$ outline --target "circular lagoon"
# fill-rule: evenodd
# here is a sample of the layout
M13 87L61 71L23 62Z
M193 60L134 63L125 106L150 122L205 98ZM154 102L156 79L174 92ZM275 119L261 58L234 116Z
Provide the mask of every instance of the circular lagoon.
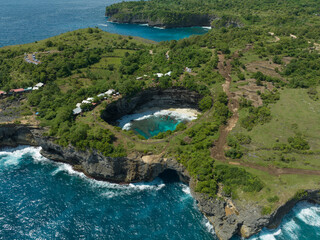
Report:
M124 130L132 130L136 134L138 134L148 139L159 134L159 133L169 131L174 131L180 123L186 123L196 119L199 114L200 114L197 110L189 108L172 108L168 109L154 109L123 116L122 118L118 120L120 127Z

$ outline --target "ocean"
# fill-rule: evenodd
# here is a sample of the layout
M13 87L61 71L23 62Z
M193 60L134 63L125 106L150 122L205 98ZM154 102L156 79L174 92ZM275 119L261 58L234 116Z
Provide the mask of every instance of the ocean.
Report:
M69 165L50 161L39 154L41 148L23 146L16 148L2 149L0 153L0 239L110 239L120 240L129 239L172 240L176 239L193 240L209 240L216 239L213 234L212 227L199 211L196 206L195 200L191 197L189 187L179 182L175 182L170 179L156 179L150 183L144 183L121 185L98 181L86 177L81 173L75 172Z
M82 174L74 171L70 165L51 161L40 155L41 148L37 147L20 146L16 148L6 148L0 150L0 239L99 239L120 240L124 239L149 240L216 240L213 229L207 220L199 211L187 185L169 178L165 179L157 178L153 182L121 185L89 179ZM274 230L265 229L250 240L286 240L290 239L305 240L320 239L320 206L305 202L301 202L295 206L289 214L285 216L280 227Z
M124 24L110 23L104 15L106 6L114 3L121 2L121 0L57 0L53 1L45 0L0 0L0 47L10 45L29 43L50 37L55 36L68 31L72 31L77 29L91 27L98 27L105 31L125 35L137 36L155 41L176 40L187 37L194 34L201 34L205 33L209 30L201 27L170 29L164 29L154 28L142 25L130 24Z
M145 239L196 240L216 239L212 227L196 207L195 200L191 197L189 188L181 183L158 179L150 183L144 183L125 185L120 185L88 179L83 175L72 170L71 166L50 161L41 156L38 148L24 146L12 149L0 149L0 239ZM202 34L209 30L199 27L175 29L159 29L138 25L109 23L104 16L105 6L119 1L89 0L57 0L53 1L43 0L0 0L0 47L10 45L28 43L54 36L65 32L88 27L98 27L108 32L142 37L156 41L179 39L187 37L193 34ZM320 206L301 201L284 219L280 227L274 230L265 230L250 239L300 239L320 239Z

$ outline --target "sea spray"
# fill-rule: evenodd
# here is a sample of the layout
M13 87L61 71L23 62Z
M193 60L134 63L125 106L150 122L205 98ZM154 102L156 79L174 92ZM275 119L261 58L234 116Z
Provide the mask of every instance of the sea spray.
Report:
M41 148L26 147L11 149L5 149L0 154L0 163L16 159L15 165L1 165L0 178L0 202L1 212L7 218L0 218L0 238L15 239L24 239L28 238L41 239L79 239L84 238L103 239L182 239L190 240L194 239L205 240L216 239L213 235L207 231L203 216L196 207L196 203L191 196L189 187L182 183L177 182L165 184L163 180L158 178L149 183L138 183L123 185L100 181L88 178L81 173L74 171L70 165L63 163L58 163L48 160L40 155Z
M255 236L251 237L250 240L270 240L274 239L279 240L284 240L288 239L293 240L295 239L300 240L304 239L307 240L316 239L320 239L320 225L319 221L320 217L320 206L305 201L297 204L283 219L281 224L277 229L271 230L264 228L260 233Z

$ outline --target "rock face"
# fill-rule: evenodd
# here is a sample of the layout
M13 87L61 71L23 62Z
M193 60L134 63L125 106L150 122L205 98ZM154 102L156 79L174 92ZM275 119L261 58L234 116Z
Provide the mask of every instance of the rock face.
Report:
M189 175L185 167L180 164L174 159L168 159L164 158L160 155L144 155L137 153L133 153L126 157L116 158L106 157L94 151L78 151L73 146L62 147L54 143L53 139L44 136L42 129L27 126L3 125L0 128L0 147L7 146L14 147L21 144L25 145L42 146L41 154L46 157L52 160L67 163L73 166L76 170L84 172L88 176L100 180L105 180L120 183L126 183L144 181L150 181L168 169L174 170L178 173L180 180L190 185L191 192L198 204L199 208L205 215L213 225L218 238L222 240L227 240L236 234L241 236L247 238L260 231L263 227L276 228L280 223L283 217L291 210L294 205L300 201L305 200L320 203L320 190L309 190L304 192L297 197L293 198L281 206L270 215L265 216L261 215L261 210L257 205L241 201L232 203L231 199L223 198L213 199L204 194L195 192L195 181Z
M185 89L179 88L163 89L154 89L148 90L141 92L133 97L129 98L123 98L119 100L108 105L106 109L102 112L101 117L103 119L107 122L113 124L120 118L125 115L138 111L145 109L156 108L193 108L198 109L198 102L201 100L202 96L196 92L193 92Z
M172 159L168 159L153 155L149 156L151 160L140 154L134 153L127 157L111 158L113 157L106 157L95 151L82 151L76 150L72 145L64 148L54 143L50 139L40 138L36 138L36 140L42 148L41 153L44 156L52 160L71 164L75 169L84 173L88 176L99 180L103 180L118 183L128 183L146 181L150 181L154 179L165 170L168 169L176 170L183 181L188 182L189 176L184 167Z
M167 22L162 18L158 18L150 17L147 15L142 14L144 13L133 15L134 14L123 13L119 14L120 9L114 9L106 12L106 17L108 17L108 21L120 23L141 24L147 24L152 27L173 28L183 27L202 26L210 26L210 24L215 17L215 16L207 14L190 14L186 17L187 16L175 16L175 21Z
M11 147L16 147L19 145L30 145L34 146L38 144L37 143L34 138L33 135L30 130L31 127L24 126L8 125L3 125L1 126L0 127L0 147L6 146Z

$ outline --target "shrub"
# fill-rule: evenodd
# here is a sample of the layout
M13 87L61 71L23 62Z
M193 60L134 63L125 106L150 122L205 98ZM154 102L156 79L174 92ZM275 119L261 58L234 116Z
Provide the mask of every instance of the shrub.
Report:
M271 214L272 210L273 209L269 206L264 206L266 207L263 207L261 212L262 214L263 215L267 215Z
M272 203L277 202L279 201L279 197L275 195L275 196L267 198L268 202Z
M230 149L225 152L225 156L233 159L240 159L243 155L242 151L238 148L232 148Z
M199 104L199 108L203 111L205 111L211 108L212 106L212 100L211 95L210 97L209 95L204 97L200 100Z

